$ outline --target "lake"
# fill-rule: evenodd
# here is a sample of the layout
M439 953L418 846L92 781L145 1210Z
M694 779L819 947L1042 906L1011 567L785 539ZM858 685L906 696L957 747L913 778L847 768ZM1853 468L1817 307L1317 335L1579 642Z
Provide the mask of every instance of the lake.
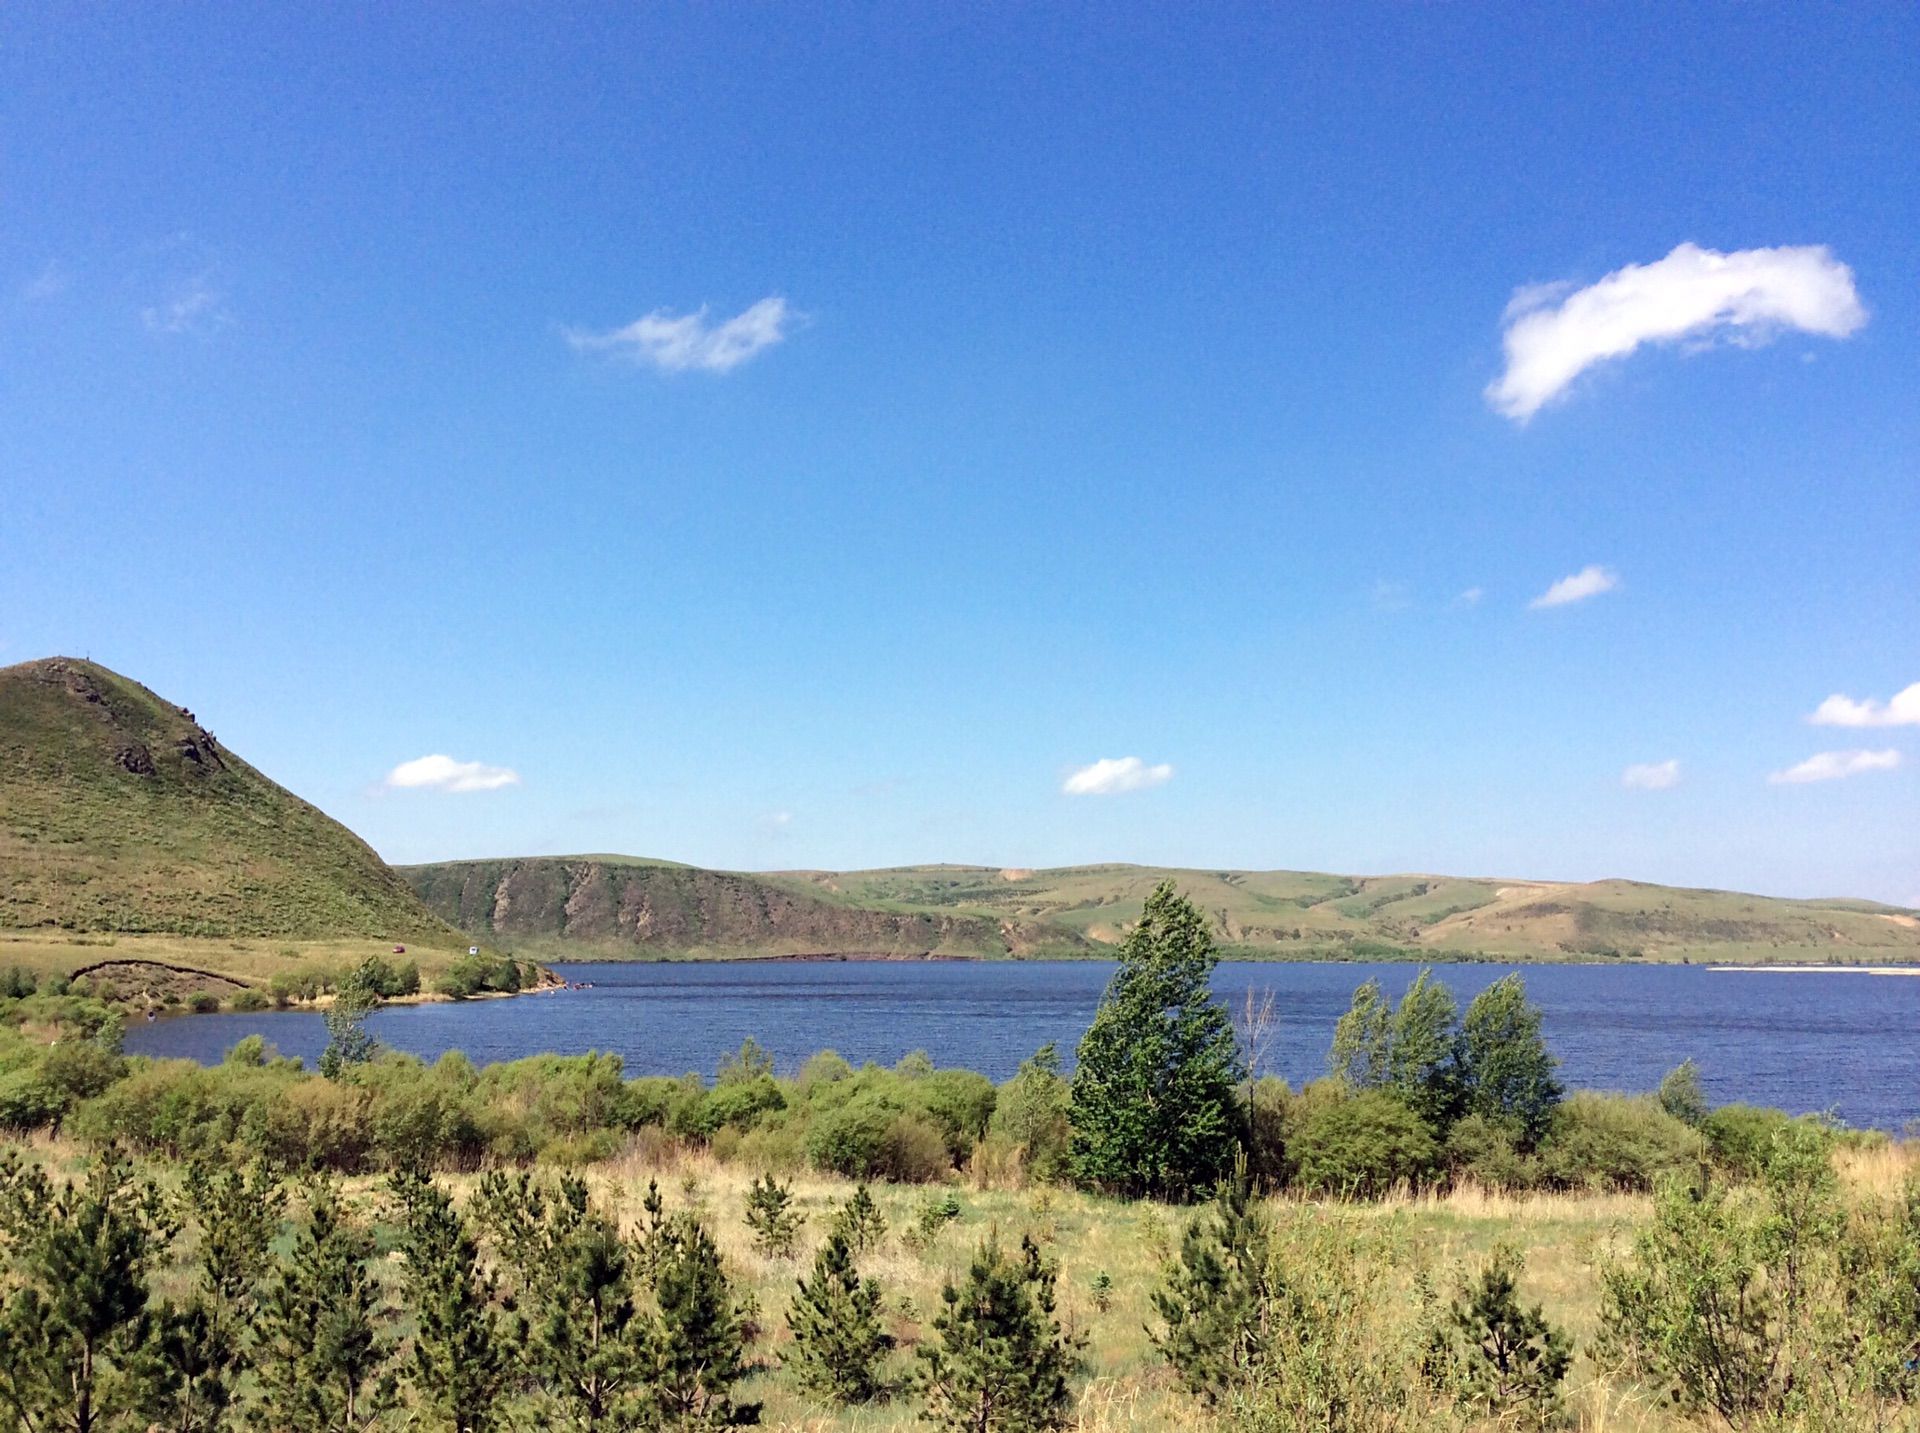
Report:
M496 1000L387 1007L373 1015L368 1028L386 1045L431 1059L456 1048L481 1064L543 1052L616 1051L631 1075L709 1072L748 1035L758 1039L787 1073L818 1049L832 1048L854 1062L892 1063L911 1050L1003 1080L1043 1042L1056 1042L1068 1064L1113 969L1109 962L749 962L566 965L561 973L592 988ZM1698 1061L1710 1097L1835 1115L1852 1125L1897 1130L1920 1117L1920 978L1843 973L1721 972L1686 966L1539 965L1521 968L1568 1086L1644 1092L1684 1058ZM1356 985L1372 975L1396 998L1417 973L1408 965L1223 963L1214 986L1236 1009L1249 991L1275 993L1278 1029L1267 1068L1296 1085L1323 1072L1332 1029ZM238 1039L258 1032L284 1053L315 1060L326 1042L322 1018L309 1012L179 1016L133 1027L126 1042L129 1052L216 1061ZM1463 1001L1515 967L1459 964L1436 971Z

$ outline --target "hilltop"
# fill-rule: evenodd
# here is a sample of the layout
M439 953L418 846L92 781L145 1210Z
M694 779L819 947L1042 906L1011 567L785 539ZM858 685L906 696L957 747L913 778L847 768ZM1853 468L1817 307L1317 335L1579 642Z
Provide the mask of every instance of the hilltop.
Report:
M0 669L0 930L310 941L419 939L450 946L459 939L361 839L230 752L186 709L95 663L52 657Z
M1415 875L1367 877L1314 873L1104 865L1037 870L943 864L848 872L723 872L625 857L584 856L444 863L399 868L432 909L452 924L533 954L581 959L813 954L1056 957L1101 954L1124 936L1154 885L1170 878L1210 915L1225 953L1249 959L1508 959L1880 964L1920 961L1920 915L1858 900L1797 900L1622 881L1570 883Z

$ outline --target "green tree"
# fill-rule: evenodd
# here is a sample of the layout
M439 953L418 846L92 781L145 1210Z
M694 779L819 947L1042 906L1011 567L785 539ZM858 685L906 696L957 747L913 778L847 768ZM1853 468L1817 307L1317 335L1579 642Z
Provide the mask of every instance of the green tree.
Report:
M755 1247L761 1254L772 1257L789 1257L793 1254L798 1233L804 1218L794 1209L790 1188L776 1180L770 1171L750 1186L746 1198L745 1222L754 1235Z
M584 1433L622 1433L645 1426L649 1416L645 1387L650 1358L646 1322L635 1301L636 1252L611 1221L592 1207L584 1181L570 1174L551 1192L524 1174L511 1178L495 1173L483 1179L475 1210L514 1277L517 1298L529 1321L526 1355L561 1424ZM658 1208L657 1190L651 1190L651 1207Z
M324 1016L329 1039L319 1063L320 1072L329 1079L337 1079L346 1068L369 1061L379 1048L365 1027L366 1020L381 1003L381 983L389 974L377 956L370 958L342 979Z
M1522 1150L1531 1150L1545 1135L1564 1091L1553 1074L1558 1062L1548 1050L1541 1032L1541 1012L1527 1000L1523 979L1516 973L1502 978L1483 990L1469 1005L1462 1024L1461 1059L1465 1111L1511 1127Z
M1049 1042L1021 1064L1014 1077L1000 1090L989 1128L1024 1150L1026 1167L1033 1177L1046 1182L1058 1179L1066 1172L1072 1137L1071 1110L1072 1099L1070 1083L1062 1076L1057 1048Z
M1465 1286L1451 1306L1452 1362L1464 1398L1493 1417L1519 1420L1534 1426L1545 1426L1558 1408L1560 1388L1571 1362L1571 1343L1565 1333L1548 1322L1540 1305L1525 1307L1517 1296L1517 1280L1524 1267L1519 1253L1507 1246L1497 1246L1476 1280Z
M922 1380L927 1399L926 1418L939 1426L968 1433L1033 1433L1067 1426L1071 1410L1068 1378L1074 1350L1054 1317L1054 1277L1031 1238L1023 1238L1019 1258L1008 1259L991 1233L973 1257L966 1281L958 1286L949 1281L942 1288L943 1309L932 1320L939 1341L923 1343L914 1351L925 1363Z
M879 1364L894 1342L880 1323L881 1292L875 1280L859 1278L847 1236L836 1228L817 1254L811 1278L801 1278L787 1315L795 1352L785 1361L799 1388L838 1404L868 1402L880 1391Z
M0 1151L0 1248L6 1256L12 1288L0 1313L0 1402L24 1433L86 1433L133 1424L153 1403L156 1375L150 1356L149 1271L172 1235L152 1185L134 1177L125 1159L111 1149L96 1161L81 1184L57 1187L40 1168L24 1164L12 1150Z
M1233 1176L1220 1187L1211 1211L1189 1222L1178 1256L1168 1265L1161 1288L1153 1293L1153 1305L1164 1327L1149 1333L1156 1347L1192 1392L1211 1402L1260 1366L1270 1350L1269 1232L1254 1199L1244 1156L1237 1159Z
M1661 1107L1668 1114L1695 1129L1703 1125L1709 1112L1704 1090L1697 1065L1690 1057L1668 1072L1661 1081L1656 1096Z
M353 1433L373 1427L395 1402L396 1380L390 1369L392 1351L382 1331L384 1311L368 1262L374 1249L370 1233L347 1216L331 1183L317 1181L307 1188L308 1217L288 1254L277 1261L264 1285L251 1355L258 1382L249 1421L264 1433Z
M715 1244L700 1222L680 1214L662 1228L653 1276L657 1312L649 1343L651 1355L650 1392L660 1424L669 1429L711 1429L757 1424L760 1405L733 1403L732 1386L746 1373L744 1326Z
M1212 995L1208 981L1219 960L1202 913L1165 881L1147 898L1141 918L1122 944L1118 967L1080 1047L1072 1086L1073 1162L1079 1180L1090 1186L1131 1195L1152 1194L1179 1199L1208 1188L1227 1173L1244 1126L1237 1091L1244 1071L1228 1011Z
M498 1303L498 1279L481 1267L476 1239L446 1193L418 1172L396 1175L391 1184L404 1216L405 1289L415 1324L408 1375L417 1408L453 1433L485 1433L501 1424L499 1409L509 1384L514 1358Z
M878 1249L887 1232L887 1222L871 1195L867 1184L863 1181L857 1185L853 1193L835 1216L829 1231L843 1236L855 1254L864 1254Z
M284 1205L284 1190L277 1177L262 1163L247 1171L232 1167L217 1170L196 1161L185 1171L183 1209L198 1232L194 1288L184 1306L163 1305L156 1331L159 1387L153 1411L157 1424L173 1433L211 1433L230 1424L237 1384L246 1368L247 1335L258 1309L259 1284L269 1264Z
M1329 1058L1329 1072L1357 1091L1380 1089L1392 1091L1438 1135L1443 1134L1460 1113L1463 1099L1458 1009L1451 991L1423 968L1396 1006L1389 1005L1377 980L1369 980L1356 989L1349 1008L1337 1023Z

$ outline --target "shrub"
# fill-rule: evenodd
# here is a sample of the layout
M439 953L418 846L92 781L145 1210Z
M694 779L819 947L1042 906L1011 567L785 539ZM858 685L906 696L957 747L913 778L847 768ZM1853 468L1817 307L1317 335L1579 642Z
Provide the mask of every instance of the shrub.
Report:
M235 992L230 1002L230 1008L236 1012L249 1013L267 1009L272 1002L267 994L256 988L248 987Z
M1418 1185L1431 1177L1438 1164L1438 1146L1424 1122L1396 1096L1381 1089L1314 1099L1289 1140L1295 1180L1310 1191L1347 1198L1379 1197L1400 1185Z
M924 1116L914 1112L901 1112L894 1115L885 1126L871 1171L877 1177L901 1183L924 1183L940 1180L952 1172L953 1164L948 1141Z
M1794 1121L1782 1111L1741 1104L1730 1104L1716 1109L1706 1116L1701 1127L1714 1161L1730 1173L1747 1178L1757 1176L1764 1166L1776 1141Z
M1543 1182L1558 1188L1600 1188L1633 1191L1650 1191L1661 1178L1697 1164L1703 1148L1699 1136L1650 1098L1580 1092L1556 1109L1549 1131L1537 1154Z
M817 1168L855 1178L866 1178L875 1174L884 1142L898 1110L871 1098L861 1098L816 1117L808 1133L806 1147L809 1160Z
M1508 1125L1491 1121L1480 1115L1467 1115L1454 1122L1445 1138L1445 1159L1454 1181L1470 1181L1488 1189L1519 1190L1532 1187L1540 1177L1538 1160L1519 1151L1512 1130Z
M1057 1049L1050 1042L1022 1063L1014 1077L1000 1088L987 1128L1020 1149L1026 1170L1035 1179L1052 1182L1065 1174L1072 1132L1070 1121L1070 1086L1061 1074Z
M221 1004L220 997L209 991L197 991L190 996L187 1002L190 1010L195 1013L205 1014L219 1011Z

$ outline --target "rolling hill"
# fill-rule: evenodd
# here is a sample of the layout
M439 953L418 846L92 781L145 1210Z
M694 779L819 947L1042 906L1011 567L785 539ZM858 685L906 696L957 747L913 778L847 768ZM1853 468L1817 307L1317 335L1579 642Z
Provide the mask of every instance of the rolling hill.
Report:
M1056 957L1100 954L1125 935L1151 888L1168 877L1209 913L1225 952L1248 959L1499 959L1891 964L1920 961L1920 913L1854 900L1795 900L1620 881L1572 883L1423 876L1356 877L1304 872L1193 870L1112 865L1036 870L937 865L850 872L734 873L621 857L585 856L437 864L400 868L429 906L450 923L534 955L573 959L815 954Z
M361 839L230 752L185 709L95 663L52 657L0 669L0 930L323 941L359 938L431 940L449 946L460 940Z

